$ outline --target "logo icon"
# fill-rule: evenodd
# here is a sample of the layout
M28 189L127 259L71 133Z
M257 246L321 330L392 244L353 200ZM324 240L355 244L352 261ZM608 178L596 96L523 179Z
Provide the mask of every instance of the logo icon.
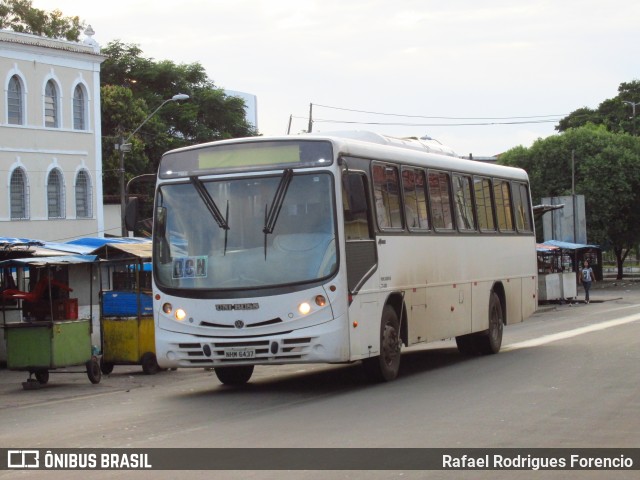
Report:
M7 464L8 468L39 468L39 450L8 450L7 457Z
M236 320L234 324L237 329L242 329L245 325L245 323L241 320Z

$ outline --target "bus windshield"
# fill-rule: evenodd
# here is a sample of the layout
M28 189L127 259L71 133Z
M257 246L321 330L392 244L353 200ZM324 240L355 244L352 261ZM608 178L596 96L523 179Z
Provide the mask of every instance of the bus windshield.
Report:
M333 274L337 267L335 232L335 214L332 176L328 173L320 172L296 174L286 171L283 175L212 180L192 179L187 183L167 184L158 188L154 234L155 277L159 288L208 290L253 289L317 281ZM283 177L288 183L283 189Z

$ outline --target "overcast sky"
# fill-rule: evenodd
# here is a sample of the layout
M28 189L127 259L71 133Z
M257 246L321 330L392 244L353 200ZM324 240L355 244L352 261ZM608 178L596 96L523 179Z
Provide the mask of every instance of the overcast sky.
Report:
M230 0L113 0L106 2L86 0L33 0L33 6L49 11L59 8L65 16L78 16L95 30L95 38L102 46L115 39L140 45L144 56L181 63L200 62L218 87L255 94L258 99L258 126L261 134L286 134L290 116L294 117L291 131L296 134L307 127L309 104L313 103L314 131L361 129L397 136L430 136L453 148L458 154L493 155L519 145L530 146L535 139L553 134L558 119L580 107L596 108L601 101L616 96L619 84L640 78L640 2L633 0ZM320 120L374 123L369 125L324 122ZM553 122L503 125L508 122L549 121ZM357 113L350 110L385 113L381 115ZM472 123L494 124L461 126Z

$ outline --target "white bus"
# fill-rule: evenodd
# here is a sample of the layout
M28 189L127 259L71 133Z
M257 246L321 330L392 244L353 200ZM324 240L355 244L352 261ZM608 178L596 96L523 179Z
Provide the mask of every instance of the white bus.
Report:
M463 354L487 354L499 352L504 325L522 321L535 311L537 287L535 241L528 178L523 170L472 161L430 152L428 146L418 140L395 139L374 134L347 134L249 138L215 142L170 151L161 158L156 191L153 242L153 277L157 364L165 368L212 367L223 384L243 384L250 379L255 366L300 363L344 363L361 361L372 378L386 382L398 376L401 348L454 337Z

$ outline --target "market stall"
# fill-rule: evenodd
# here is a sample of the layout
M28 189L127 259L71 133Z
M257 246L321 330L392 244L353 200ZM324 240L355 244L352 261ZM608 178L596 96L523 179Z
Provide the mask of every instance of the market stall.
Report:
M48 383L50 371L82 365L92 383L99 383L101 378L99 364L91 341L92 329L91 315L86 318L78 314L80 307L88 306L90 312L93 284L93 273L97 257L93 255L68 255L56 257L17 258L0 262L2 274L1 292L2 324L6 343L7 365L9 369L29 372L29 378L22 386L29 388Z
M602 278L602 272L601 249L596 245L578 244L553 240L549 240L537 245L539 298L540 301L561 301L575 299L577 295L578 278L576 273L584 260L589 260L598 281Z

